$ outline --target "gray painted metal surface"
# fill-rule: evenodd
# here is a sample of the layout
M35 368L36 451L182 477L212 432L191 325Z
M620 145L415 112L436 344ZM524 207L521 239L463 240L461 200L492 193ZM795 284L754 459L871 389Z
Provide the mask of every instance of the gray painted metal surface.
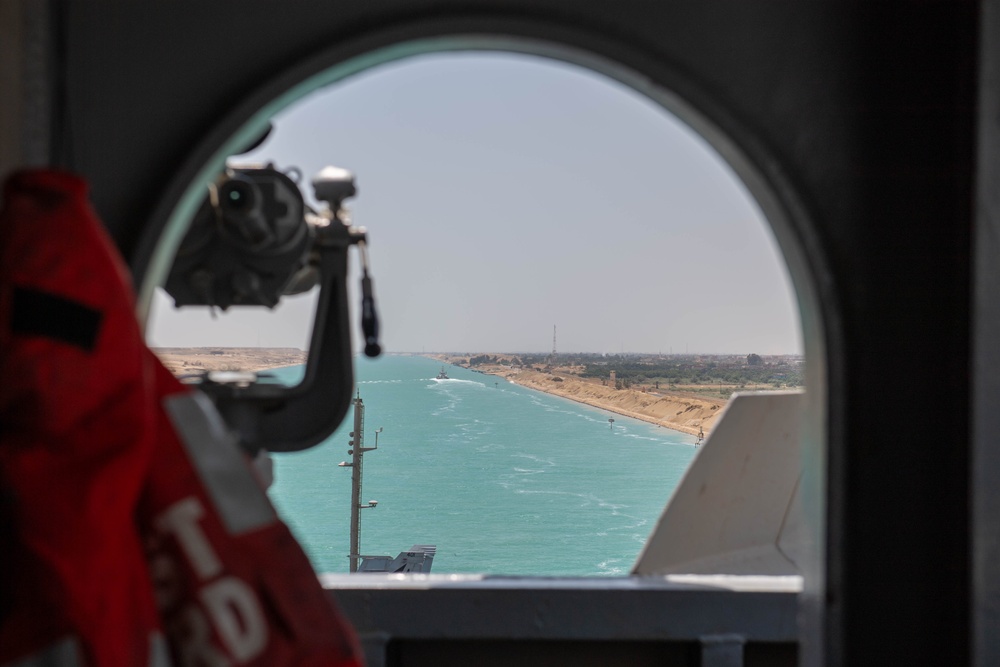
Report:
M800 391L735 395L677 486L633 568L634 574L703 573L789 575L802 573L792 558L804 551L803 533L798 526L800 515L798 491L801 469L800 454L804 396Z
M80 642L75 636L69 636L53 643L34 654L7 664L2 667L82 667L84 663Z
M4 0L0 5L0 89L3 93L3 111L0 115L0 178L4 178L11 170L19 167L45 165L50 159L52 110L55 105L53 97L57 92L55 82L52 77L55 39L50 29L52 19L48 3L36 0Z
M362 573L430 573L436 551L436 545L414 545L407 551L401 552L395 557L384 555L362 555L358 570Z
M710 635L701 638L702 648L702 667L743 667L743 651L746 640L742 635Z
M445 640L451 642L499 640L510 643L591 641L703 643L715 666L733 666L734 646L746 643L797 643L798 632L796 620L801 577L768 577L708 576L601 578L516 578L467 575L322 575L321 580L360 634L371 667L385 664L386 648L391 642Z
M974 341L972 376L974 402L972 408L973 448L971 469L973 477L972 516L974 529L973 568L972 582L974 615L972 644L974 664L984 667L1000 664L1000 499L1000 359L1000 216L1000 110L1000 3L992 2L984 4L981 51L978 161L981 172L977 184L977 218L975 244Z

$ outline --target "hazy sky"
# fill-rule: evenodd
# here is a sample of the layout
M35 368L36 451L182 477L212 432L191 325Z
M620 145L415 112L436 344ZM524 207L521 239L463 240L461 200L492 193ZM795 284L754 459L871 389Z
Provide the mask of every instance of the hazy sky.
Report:
M386 351L550 351L555 324L560 352L641 352L800 353L802 345L796 307L784 264L760 211L726 164L694 133L659 106L618 83L574 66L531 57L499 54L452 54L414 58L370 71L307 98L277 117L271 138L246 159L299 167L308 178L329 163L355 171L360 195L348 203L355 223L368 227L372 267ZM255 345L304 347L309 321L307 298L270 313L222 314L214 321L202 310L182 314L160 306L154 313L149 331L152 345Z

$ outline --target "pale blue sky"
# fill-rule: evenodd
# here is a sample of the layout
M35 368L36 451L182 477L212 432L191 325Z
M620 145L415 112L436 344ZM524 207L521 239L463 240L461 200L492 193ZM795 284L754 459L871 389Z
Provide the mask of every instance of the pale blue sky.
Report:
M355 223L367 226L385 348L388 352L452 351L549 351L555 323L560 351L635 352L801 353L802 345L795 302L783 262L759 209L728 167L703 140L661 107L614 81L574 66L527 56L479 53L424 56L380 67L306 98L277 117L271 138L246 159L300 167L307 178L329 163L355 171L360 195L348 203ZM150 330L153 345L240 345L305 346L307 319L305 306L290 305L271 315L222 315L214 322L203 312L180 316L156 311Z

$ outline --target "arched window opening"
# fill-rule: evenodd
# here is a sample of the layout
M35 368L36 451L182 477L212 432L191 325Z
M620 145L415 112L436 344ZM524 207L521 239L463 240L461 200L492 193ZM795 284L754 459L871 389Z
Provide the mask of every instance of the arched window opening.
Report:
M362 553L395 554L412 544L435 543L434 572L586 576L627 574L687 466L732 393L803 387L807 375L803 355L821 345L805 338L786 263L761 210L760 181L752 194L727 161L705 139L655 101L610 78L564 62L508 53L446 53L410 58L379 66L315 93L274 116L274 130L264 143L230 164L273 162L279 170L295 167L308 177L330 163L355 172L359 194L347 202L353 222L367 227L387 359L355 359L359 395L365 401L367 447L382 437L365 470L365 495L380 502L364 513ZM304 452L277 455L274 499L321 572L347 571L351 476L339 468L354 430L351 415L325 443ZM174 315L165 296L158 294L147 336L155 348L201 347L236 370L254 360L254 348L306 349L315 295L302 295L271 314ZM273 381L294 385L302 377L288 359L268 352ZM249 348L243 358L231 347Z

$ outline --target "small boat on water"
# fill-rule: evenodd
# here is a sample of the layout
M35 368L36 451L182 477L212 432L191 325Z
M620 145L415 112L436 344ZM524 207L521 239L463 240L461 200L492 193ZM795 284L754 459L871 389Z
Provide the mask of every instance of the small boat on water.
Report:
M450 379L447 374L444 367L442 366L441 370L437 376L436 380L437 379L441 380L446 379Z

